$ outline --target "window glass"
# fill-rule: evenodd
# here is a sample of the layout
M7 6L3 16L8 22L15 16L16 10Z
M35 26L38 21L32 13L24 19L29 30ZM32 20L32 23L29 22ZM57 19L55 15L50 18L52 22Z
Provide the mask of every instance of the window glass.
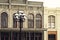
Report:
M7 28L8 26L8 14L6 12L2 12L4 13L1 13L1 28Z
M55 34L49 34L48 36L48 40L57 40L55 38Z
M28 28L34 28L34 19L33 14L29 14L28 17Z
M48 17L48 27L49 27L52 28L50 27L54 28L55 26L55 16L51 15L49 16Z
M17 22L15 18L14 19L15 15L14 17L15 13L14 12L13 17L13 28L17 28Z
M42 16L39 14L37 14L36 17L36 28L42 28Z

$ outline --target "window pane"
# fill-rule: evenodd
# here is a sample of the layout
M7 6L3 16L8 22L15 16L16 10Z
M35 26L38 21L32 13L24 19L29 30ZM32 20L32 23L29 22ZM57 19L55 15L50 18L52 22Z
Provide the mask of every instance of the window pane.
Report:
M48 36L48 40L55 40L55 34L49 34Z
M14 18L13 20L13 28L17 28L17 20L16 22Z
M37 14L36 17L36 28L42 28L42 18L40 14Z
M29 14L28 17L29 15L28 19L33 19L33 14Z
M48 26L51 27L55 27L55 16L51 16L53 15L49 16L48 17Z
M51 23L51 27L54 28L55 24L53 23Z
M55 23L55 17L50 18L52 19L52 23Z
M16 32L13 32L12 35L12 40L17 40L17 36L18 37Z
M35 40L42 40L42 33L35 33Z
M34 40L34 33L32 31L30 34L30 39L33 40Z
M34 20L27 20L29 21L28 24L28 28L34 28L33 21Z
M26 36L26 40L42 40L42 33L30 32L26 32L26 34L24 33L26 35L23 35ZM24 37L23 40L25 39ZM22 36L22 37L23 37L23 36Z
M7 28L8 26L8 14L5 12L4 11L1 15L1 27L3 28Z
M27 32L26 35L27 38L25 39L29 40L29 32Z
M14 19L15 15L14 17L15 13L14 12L13 17L13 28L17 28L17 22L15 18Z
M21 40L26 40L26 32L22 32L21 35Z
M34 28L34 21L33 14L29 14L28 17L29 15L28 20L28 28Z
M36 20L36 24L37 28L41 28L42 26L42 24L40 20Z

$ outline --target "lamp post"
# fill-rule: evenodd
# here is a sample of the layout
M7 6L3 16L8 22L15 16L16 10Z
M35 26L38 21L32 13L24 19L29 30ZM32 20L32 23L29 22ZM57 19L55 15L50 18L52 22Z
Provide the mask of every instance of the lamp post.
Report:
M15 13L14 17L16 20L16 21L20 23L20 27L19 25L20 29L19 33L20 32L19 40L20 39L21 40L21 33L22 29L21 31L22 24L25 20L24 16L26 15L22 12L24 11L17 11L19 12Z

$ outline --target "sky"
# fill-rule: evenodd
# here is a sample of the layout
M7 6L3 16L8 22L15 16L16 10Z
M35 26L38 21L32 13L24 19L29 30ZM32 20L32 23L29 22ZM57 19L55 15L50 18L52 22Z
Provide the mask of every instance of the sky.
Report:
M53 8L60 7L60 0L28 0L31 1L40 1L44 2L43 6L44 4L44 7L49 7Z

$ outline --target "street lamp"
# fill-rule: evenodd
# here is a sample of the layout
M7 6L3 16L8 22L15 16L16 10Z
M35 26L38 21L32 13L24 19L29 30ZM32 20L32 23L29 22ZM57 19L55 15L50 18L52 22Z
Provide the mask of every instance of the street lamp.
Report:
M24 15L23 11L17 11L19 12L15 13L14 17L16 20L16 21L20 23L20 38L19 39L21 40L21 30L22 24L25 20L25 13Z

